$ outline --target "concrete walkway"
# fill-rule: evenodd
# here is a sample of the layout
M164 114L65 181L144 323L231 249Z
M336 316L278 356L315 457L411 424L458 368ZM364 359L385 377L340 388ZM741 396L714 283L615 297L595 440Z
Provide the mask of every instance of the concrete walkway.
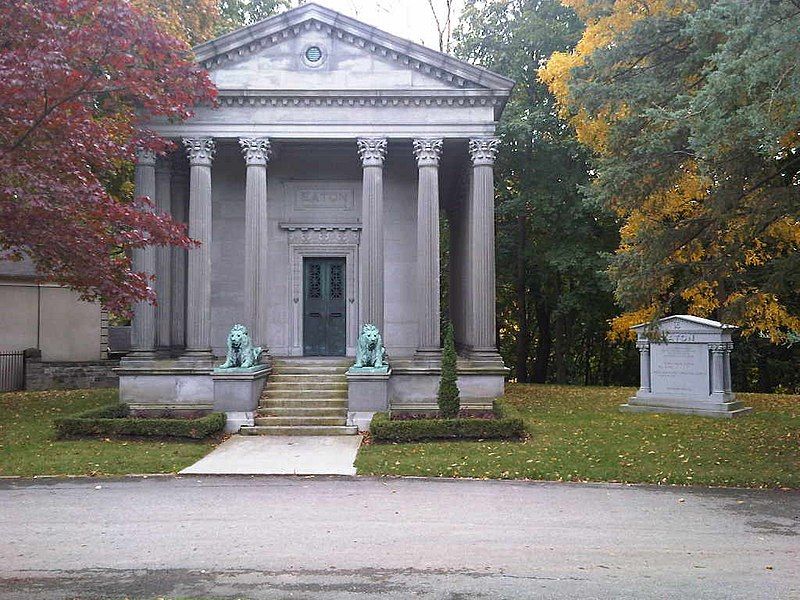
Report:
M182 598L267 600L292 598L307 600L429 600L530 598L599 599L783 600L800 598L800 492L788 492L522 482L310 477L213 477L183 476L113 480L91 479L0 482L0 600L73 600Z
M234 435L201 460L183 470L180 474L249 475L356 475L354 463L362 437L357 435L327 436L244 436Z

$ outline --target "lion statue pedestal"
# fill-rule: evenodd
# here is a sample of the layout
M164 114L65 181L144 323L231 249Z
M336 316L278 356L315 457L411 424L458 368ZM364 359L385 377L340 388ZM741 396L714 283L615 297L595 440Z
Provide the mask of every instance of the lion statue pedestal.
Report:
M221 365L213 370L214 412L226 412L226 432L237 432L242 425L253 425L255 413L266 380L271 371L270 365L259 363L262 353L262 349L253 345L246 327L236 323L228 335L226 361Z
M362 328L358 338L355 362L346 373L348 384L348 409L351 422L358 426L360 430L365 430L375 412L384 412L389 409L388 386L391 370L386 359L386 354L381 335L377 328L371 324L365 324Z

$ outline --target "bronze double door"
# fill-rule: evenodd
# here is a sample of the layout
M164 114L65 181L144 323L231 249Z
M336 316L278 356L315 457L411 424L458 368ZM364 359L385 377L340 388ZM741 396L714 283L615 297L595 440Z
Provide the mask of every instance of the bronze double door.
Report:
M303 310L303 347L305 356L344 356L346 352L346 295L345 258L305 258L303 265L303 295L304 299Z

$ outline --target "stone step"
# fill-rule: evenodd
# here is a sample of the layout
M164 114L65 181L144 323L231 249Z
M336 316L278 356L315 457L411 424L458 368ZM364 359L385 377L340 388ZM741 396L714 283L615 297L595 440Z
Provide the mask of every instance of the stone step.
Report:
M348 385L346 381L330 380L332 381L319 381L315 380L305 381L282 380L278 381L268 381L264 388L271 391L278 390L284 390L288 392L292 391L311 390L334 390L338 391L342 390L347 391Z
M257 416L254 420L256 426L345 426L347 420L346 416L324 417L292 416Z
M321 366L299 365L286 365L273 367L273 374L282 375L286 374L325 375L344 375L348 368L347 366Z
M324 367L348 367L353 364L354 359L342 359L338 358L334 359L322 358L299 358L295 359L273 359L273 367L289 367L293 366Z
M285 397L267 398L262 397L259 403L259 409L268 409L285 407L286 408L337 408L343 410L347 410L348 403L347 399L337 398L316 398L312 399L304 398L289 398Z
M357 434L357 427L353 426L244 426L240 428L239 433L245 435L277 435L286 436L301 435L305 436L328 435L353 435Z
M260 416L271 417L269 416L284 417L296 416L299 417L340 417L347 414L347 410L341 407L325 408L268 407L266 408L260 408L258 412Z
M346 387L345 389L309 390L305 389L289 390L281 389L275 390L271 389L267 389L262 392L261 398L283 398L304 399L308 398L313 399L322 397L332 399L345 399L349 396Z
M315 383L329 385L347 385L347 378L343 375L315 375L295 373L284 373L286 374L270 375L267 381L267 385L278 383L288 383L296 385L310 385Z

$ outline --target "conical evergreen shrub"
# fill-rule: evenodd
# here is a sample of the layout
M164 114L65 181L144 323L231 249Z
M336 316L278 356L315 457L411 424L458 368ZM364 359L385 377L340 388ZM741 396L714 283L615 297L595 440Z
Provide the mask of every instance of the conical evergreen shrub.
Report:
M454 333L452 323L448 323L445 338L442 358L441 375L437 398L440 416L442 418L455 418L458 414L460 406L459 390L457 384L457 357L454 340Z

